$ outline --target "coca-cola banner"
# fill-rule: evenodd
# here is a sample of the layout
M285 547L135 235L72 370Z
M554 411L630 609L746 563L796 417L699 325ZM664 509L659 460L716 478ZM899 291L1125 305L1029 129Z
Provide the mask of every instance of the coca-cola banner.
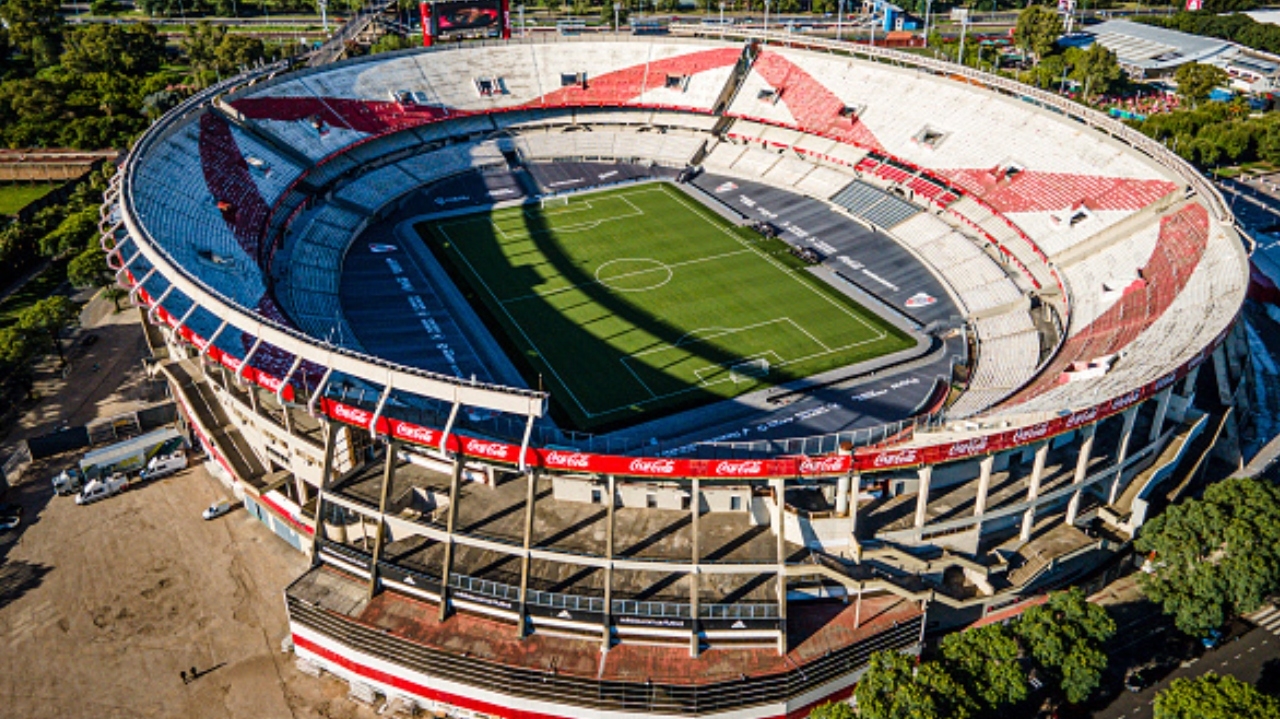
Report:
M529 447L525 452L525 465L559 471L644 477L730 479L837 475L847 473L851 467L852 457L836 455L813 457L806 456L737 460L702 460L604 455L566 450ZM453 452L461 451L469 457L511 465L519 465L520 447L515 444L450 434L445 443L445 450ZM442 433L438 430L383 416L378 418L375 431L410 443L436 448L441 446ZM373 411L324 398L321 402L322 411L335 420L368 430L373 420Z

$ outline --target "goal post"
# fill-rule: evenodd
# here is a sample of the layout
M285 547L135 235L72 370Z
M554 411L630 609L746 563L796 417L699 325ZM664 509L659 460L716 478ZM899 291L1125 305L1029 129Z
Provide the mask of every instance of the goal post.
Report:
M770 364L767 359L762 357L735 364L729 367L731 381L735 384L746 381L762 379L769 374Z
M558 207L567 207L569 204L569 195L565 194L542 196L540 199L540 207L543 209Z

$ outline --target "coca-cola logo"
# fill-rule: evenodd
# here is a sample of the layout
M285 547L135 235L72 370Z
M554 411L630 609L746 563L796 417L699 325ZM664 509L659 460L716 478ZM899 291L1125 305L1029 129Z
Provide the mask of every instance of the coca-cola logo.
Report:
M1128 406L1134 403L1142 396L1139 390L1134 390L1124 395L1117 398L1112 401L1112 408L1117 410Z
M509 445L472 439L466 443L466 453L481 456L499 459L506 459L509 453Z
M801 459L799 463L799 473L804 474L838 473L846 470L846 458L836 455L831 456L815 458L806 457Z
M873 462L874 467L885 467L914 464L918 462L918 450L914 448L880 453L876 456Z
M763 462L756 460L746 460L742 461L721 461L716 464L713 471L714 475L719 476L756 476L762 474Z
M1013 440L1016 444L1041 438L1047 435L1049 426L1046 422L1029 427L1022 428L1014 432Z
M987 446L988 441L987 437L979 437L959 442L953 443L950 447L947 454L948 458L952 458L971 455L983 451Z
M1066 421L1067 428L1073 428L1093 421L1098 415L1098 408L1095 406L1083 411L1075 413L1069 416Z
M236 358L228 354L224 354L222 357L222 361L225 366L233 371L238 370L242 363Z
M332 413L337 419L363 426L368 424L371 415L365 410L338 403L334 403Z
M1208 352L1206 348L1189 361L1187 365L1188 370L1194 369L1204 363L1208 356Z
M1158 392L1172 385L1176 381L1177 377L1176 373L1170 373L1157 380L1154 386L1154 390Z
M584 453L570 453L566 452L552 451L545 456L545 465L552 467L579 469L587 469L590 464L590 456Z
M411 441L423 444L432 444L434 440L434 434L433 430L417 425L405 422L395 422L393 425L393 434L398 437Z
M259 375L259 383L266 389L273 392L279 389L283 381L264 373Z
M667 475L674 474L675 470L675 461L670 459L659 459L640 458L632 460L629 466L629 471L633 473Z

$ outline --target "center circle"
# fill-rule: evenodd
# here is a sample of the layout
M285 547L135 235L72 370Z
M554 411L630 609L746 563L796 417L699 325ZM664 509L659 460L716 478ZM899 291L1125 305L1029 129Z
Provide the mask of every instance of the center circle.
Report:
M618 292L636 292L656 289L670 282L673 276L672 268L661 262L650 258L619 258L601 264L595 272L596 280L602 285Z

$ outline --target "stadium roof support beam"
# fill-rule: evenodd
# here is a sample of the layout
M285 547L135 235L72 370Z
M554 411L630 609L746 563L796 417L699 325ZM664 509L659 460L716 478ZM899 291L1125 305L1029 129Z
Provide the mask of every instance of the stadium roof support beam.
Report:
M787 619L787 577L784 518L785 494L785 480L780 478L771 480L775 501L773 521L776 538L776 565L775 569L776 591L776 598L778 605L779 627L777 650L780 656L785 656L788 648L786 625Z
M527 615L528 583L531 563L530 550L533 526L536 497L536 485L538 474L537 470L532 470L526 473L527 483L525 505L525 514L523 527L522 554L520 560L520 610L518 620L518 636L522 639L527 636Z
M535 415L529 414L527 419L521 442L518 463L518 470L523 473L527 470L526 453L528 449L533 426L535 419Z
M1039 446L1035 454L1026 500L1028 506L1023 515L1020 533L1020 541L1025 542L1030 541L1036 513L1036 505L1035 501L1038 497L1050 446L1050 442L1045 441Z
M379 500L377 522L369 570L369 584L366 598L371 601L378 592L379 576L378 567L384 542L386 529L386 509L387 501L396 471L397 457L399 443L393 437L389 437L386 444L386 458ZM451 502L456 502L456 497L451 497Z
M451 407L450 412L442 432L439 448L441 452L447 454L447 449L448 439L454 424L460 407L460 403L454 402Z
M316 411L316 405L324 392L334 371L332 367L327 367L317 386L313 391L308 401L308 413L314 418L317 416Z
M1134 405L1123 413L1123 426L1117 453L1115 476L1111 484L1108 496L1108 504L1115 505L1122 482L1124 465L1138 412L1140 405Z
M1064 523L1074 525L1076 520L1082 495L1082 485L1086 477L1091 456L1097 427L1097 423L1087 425L1081 430L1082 436L1081 445L1073 478L1073 485L1077 485L1069 501Z
M313 567L319 563L319 544L324 534L324 506L332 477L337 434L339 430L334 425L326 416L321 423L324 440L324 453L322 461L322 470L317 490L315 521L316 523L312 538L312 545L311 558Z
M227 321L223 320L218 327L199 350L199 357L202 358L208 354L208 349L213 346L216 341L228 325Z
M445 534L443 538L444 550L441 566L441 574L440 601L438 609L438 621L442 622L447 618L451 599L450 582L454 550L454 534L460 496L460 484L465 462L465 455L460 445L454 460L454 466L451 478L449 497L450 501L447 510Z
M123 278L128 269L143 253L139 249L135 254L122 264L122 266L116 271L115 276L117 285L124 287L128 286Z
M370 421L368 429L372 440L377 438L377 428L378 422L381 417L386 405L393 390L393 386L388 383L380 397Z
M142 290L145 283L154 275L157 270L157 268L153 266L145 275L130 288L129 293L129 299L132 304L136 305L138 302L138 295Z
M699 627L700 599L699 575L700 545L700 529L699 525L701 497L700 479L696 477L692 479L690 504L691 508L691 563L693 570L689 575L690 583L691 628L690 649L690 655L693 659L698 657L700 650L700 631Z
M277 401L284 408L285 401L283 395L285 389L288 385L292 377L299 367L302 361L301 355L295 355L295 359L282 379L280 384L275 393Z
M161 294L158 298L156 298L147 312L148 321L153 325L163 325L158 319L158 311L162 304L175 289L173 285L169 285Z
M604 605L602 615L602 636L601 641L602 651L606 651L611 647L612 637L611 617L612 613L612 588L615 533L616 477L610 473L607 480L606 531L605 542L604 589Z
M254 342L237 368L234 377L237 386L241 385L244 371L258 351L263 341L260 336L255 338Z
M193 303L184 314L179 318L174 327L174 332L180 333L181 329L183 328L199 306L198 304Z

